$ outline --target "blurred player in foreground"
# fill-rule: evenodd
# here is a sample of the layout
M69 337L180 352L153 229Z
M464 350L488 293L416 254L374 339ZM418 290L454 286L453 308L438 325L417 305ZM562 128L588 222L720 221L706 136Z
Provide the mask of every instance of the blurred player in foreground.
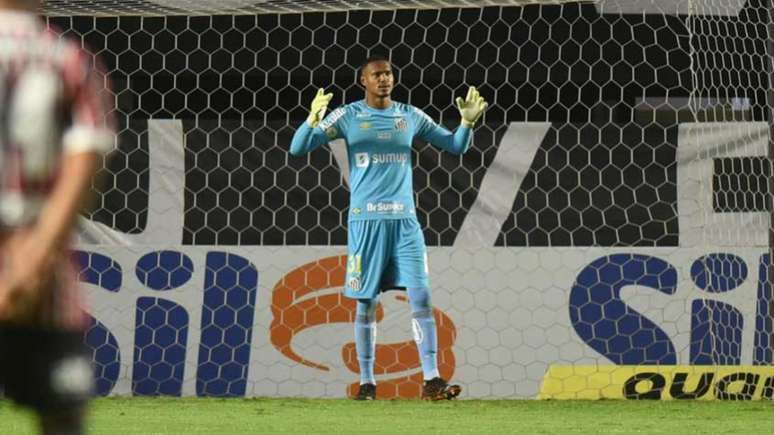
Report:
M42 433L82 434L85 405L92 392L93 375L90 355L82 344L87 319L80 306L75 273L68 256L68 242L79 210L89 191L91 180L103 153L113 145L113 134L106 125L107 107L103 101L104 81L92 68L92 59L73 43L66 42L48 30L35 13L41 4L33 0L0 0L0 383L6 396L23 405L32 407L38 413Z
M294 156L309 152L331 140L344 138L347 144L351 190L348 233L348 257L345 296L357 299L355 338L361 378L357 400L372 400L376 398L374 366L376 327L375 313L381 291L394 288L406 288L412 311L412 326L422 365L424 380L422 398L429 400L453 399L461 393L460 385L450 385L440 377L437 364L436 328L430 297L426 248L423 234L416 217L412 181L411 147L414 136L455 154L462 154L468 149L474 124L488 106L473 86L469 89L466 99L458 98L456 102L462 118L461 124L454 134L437 124L418 108L391 100L394 78L390 62L386 57L372 56L361 65L360 84L365 88L365 99L339 108L323 119L332 94L325 94L321 88L313 101L309 117L295 133L290 151Z

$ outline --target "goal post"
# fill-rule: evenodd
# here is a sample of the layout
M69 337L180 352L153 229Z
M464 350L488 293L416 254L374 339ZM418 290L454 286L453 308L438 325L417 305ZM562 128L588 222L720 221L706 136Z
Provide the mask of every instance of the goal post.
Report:
M299 158L288 154L290 140L318 87L334 93L331 109L364 97L356 78L358 64L371 53L389 54L396 72L395 100L412 104L451 130L460 124L453 100L473 84L490 103L465 156L455 156L415 141L412 159L417 214L429 249L430 282L438 328L440 373L460 383L471 398L771 398L772 337L770 268L771 198L771 3L763 0L602 0L594 2L488 1L113 1L46 1L47 22L100 56L112 85L119 128L115 148L102 171L98 205L83 222L76 256L91 304L92 326L85 340L94 350L100 394L344 397L358 380L352 336L355 303L340 296L346 265L348 183L346 144L337 142ZM416 397L422 380L405 295L387 291L378 312L377 377L380 397Z

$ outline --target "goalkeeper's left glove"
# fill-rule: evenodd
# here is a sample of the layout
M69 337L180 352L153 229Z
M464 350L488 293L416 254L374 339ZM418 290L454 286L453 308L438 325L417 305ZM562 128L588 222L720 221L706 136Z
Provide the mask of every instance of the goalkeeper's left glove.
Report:
M472 128L476 122L487 108L488 104L479 94L475 87L471 86L464 101L460 96L456 100L457 106L462 118L462 125L469 128Z

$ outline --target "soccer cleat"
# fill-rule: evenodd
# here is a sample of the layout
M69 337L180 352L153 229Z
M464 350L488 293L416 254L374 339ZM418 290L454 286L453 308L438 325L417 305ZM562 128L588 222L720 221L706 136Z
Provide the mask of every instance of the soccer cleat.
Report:
M361 401L365 400L376 400L376 385L372 384L361 384L358 393L352 399Z
M444 379L437 377L424 382L422 394L422 399L434 401L443 400L450 400L456 398L461 392L462 388L458 385L449 385Z

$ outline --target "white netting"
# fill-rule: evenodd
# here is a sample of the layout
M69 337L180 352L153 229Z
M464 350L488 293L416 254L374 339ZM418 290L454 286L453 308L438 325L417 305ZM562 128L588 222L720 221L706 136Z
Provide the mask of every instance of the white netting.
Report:
M390 54L397 72L396 100L412 103L452 130L460 120L452 101L474 83L491 104L466 155L458 158L417 142L413 156L417 213L430 249L431 284L439 329L441 373L462 382L468 397L608 397L622 393L625 380L661 382L636 371L645 366L770 364L772 331L765 268L769 223L768 154L772 57L769 48L770 5L766 1L611 0L599 2L435 9L400 9L398 2L351 2L347 7L376 9L303 14L277 9L290 2L267 2L237 11L264 15L176 16L227 13L244 4L217 3L220 9L178 7L165 2L48 2L51 14L166 14L158 17L49 17L50 23L82 41L103 59L113 84L120 127L116 151L106 165L100 206L85 224L80 255L98 321L87 341L97 349L102 393L237 395L343 396L357 379L351 334L355 304L338 296L344 277L348 194L345 145L336 143L300 158L288 155L289 141L319 86L334 93L333 107L363 98L356 80L357 65L372 52ZM420 379L406 300L387 292L379 316L378 380L383 397L415 397ZM626 379L594 371L612 364L627 366ZM432 7L439 2L403 2L415 8ZM292 2L299 12L312 3ZM443 6L473 5L448 1Z

